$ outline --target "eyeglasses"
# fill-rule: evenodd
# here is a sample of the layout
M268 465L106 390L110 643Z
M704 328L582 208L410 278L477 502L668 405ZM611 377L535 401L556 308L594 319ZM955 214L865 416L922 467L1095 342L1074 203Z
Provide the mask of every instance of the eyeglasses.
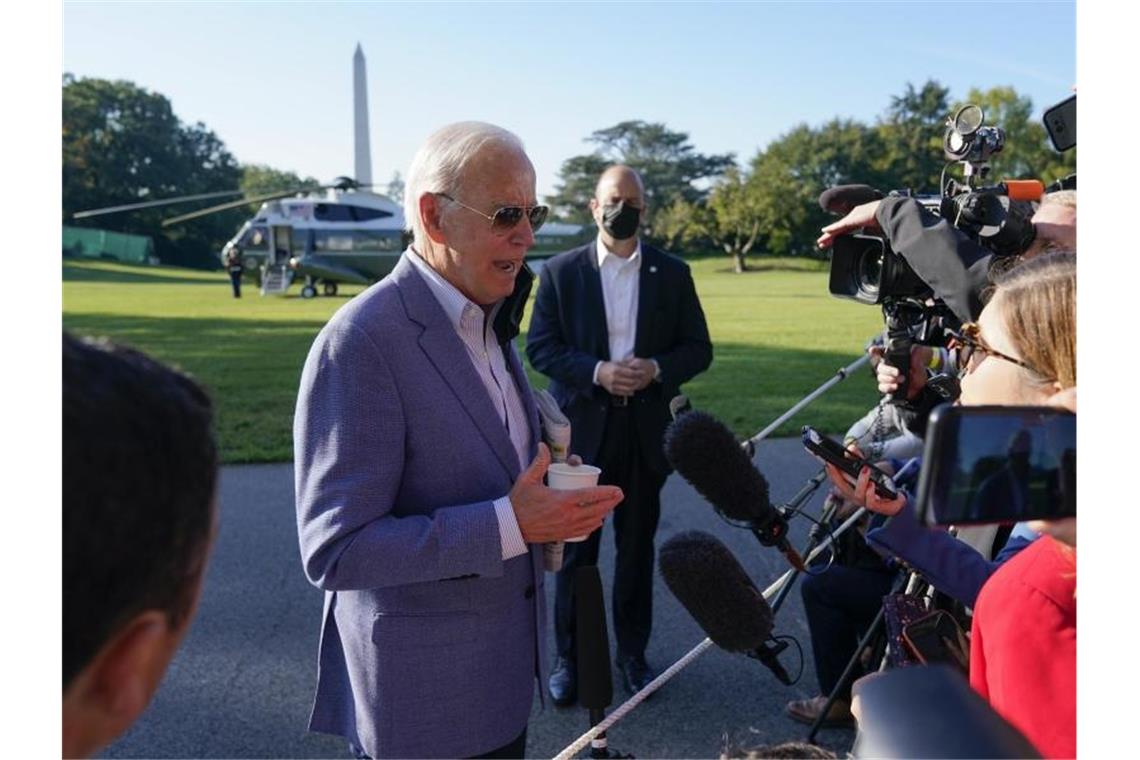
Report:
M476 209L461 202L445 193L435 193L450 201L491 221L491 227L494 232L503 233L511 230L519 224L525 216L529 221L532 231L536 232L545 222L550 209L547 205L525 206L503 206L496 209L493 215L488 215Z
M972 371L971 365L976 367L987 355L991 355L1029 370L1036 374L1044 376L1039 370L1022 360L1000 352L985 344L980 338L980 326L976 323L968 322L963 324L960 331L948 331L959 346L959 369L958 373L959 379Z

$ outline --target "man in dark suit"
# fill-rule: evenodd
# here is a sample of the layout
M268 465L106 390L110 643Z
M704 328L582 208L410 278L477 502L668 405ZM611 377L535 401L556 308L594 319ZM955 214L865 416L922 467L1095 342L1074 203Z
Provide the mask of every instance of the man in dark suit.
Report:
M599 482L620 485L626 498L613 513L617 560L612 596L618 667L627 690L637 692L656 676L644 658L651 631L654 566L654 537L660 513L660 491L670 470L663 452L663 434L670 420L669 401L679 393L679 386L707 368L713 356L706 322L688 266L682 260L639 241L637 231L646 211L643 183L635 170L621 165L609 167L599 179L590 208L599 229L597 240L549 259L542 271L527 340L527 354L534 368L551 378L550 391L572 423L571 449L602 470ZM569 704L576 699L574 571L579 566L597 563L601 531L599 527L585 542L566 544L564 567L557 575L555 629L558 656L549 682L555 704Z
M523 261L547 210L535 203L535 171L516 136L491 124L465 122L438 129L418 152L408 173L404 212L415 239L392 273L338 311L315 340L302 375L294 429L298 532L305 573L325 593L317 689L309 728L347 737L357 757L523 757L535 685L545 667L546 624L542 544L593 531L622 496L612 485L558 492L541 484L551 454L539 440L537 408L513 342L532 278Z

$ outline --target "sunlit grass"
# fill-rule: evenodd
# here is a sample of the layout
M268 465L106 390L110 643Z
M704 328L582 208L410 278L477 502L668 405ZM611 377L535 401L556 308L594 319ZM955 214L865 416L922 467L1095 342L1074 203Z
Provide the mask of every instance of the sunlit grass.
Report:
M80 334L104 335L138 348L190 372L211 390L217 407L217 424L223 459L228 462L281 461L292 457L291 425L297 387L304 359L314 336L335 311L363 288L343 285L339 296L302 299L296 288L286 297L261 297L252 283L245 283L242 299L232 299L226 275L165 267L133 267L101 262L65 262L63 268L64 327ZM691 264L714 344L713 367L684 387L694 405L722 418L741 436L752 435L861 354L865 340L882 327L878 311L828 296L826 264L801 260L761 260L756 270L737 276L728 257L694 259ZM859 373L827 393L777 432L787 436L807 422L830 432L841 432L877 400L869 374ZM545 388L547 379L528 369L534 385Z

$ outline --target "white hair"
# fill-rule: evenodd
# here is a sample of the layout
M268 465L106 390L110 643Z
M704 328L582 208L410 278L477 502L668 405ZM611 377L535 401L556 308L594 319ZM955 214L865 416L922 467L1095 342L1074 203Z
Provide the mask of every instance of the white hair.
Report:
M426 240L426 231L420 218L419 199L425 193L444 193L457 196L461 192L464 171L469 161L489 144L515 149L526 155L521 140L508 130L485 122L467 121L448 125L434 132L418 150L407 173L404 201L405 226L411 231L415 242L422 246Z
M1057 205L1069 207L1075 210L1077 205L1077 195L1076 190L1062 190L1045 194L1042 198L1041 205Z

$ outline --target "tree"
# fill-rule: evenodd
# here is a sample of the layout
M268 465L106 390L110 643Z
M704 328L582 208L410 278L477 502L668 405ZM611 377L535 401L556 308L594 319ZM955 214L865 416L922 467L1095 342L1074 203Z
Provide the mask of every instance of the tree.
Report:
M81 224L154 237L158 257L170 263L212 268L217 265L216 252L245 217L245 212L235 209L163 230L160 220L185 209L157 208L75 222L70 216L78 210L236 188L243 176L240 167L219 138L203 124L185 125L176 117L168 99L127 82L64 76L62 93L63 221L70 224Z
M393 201L398 204L402 204L404 199L405 183L399 171L395 171L392 178L389 182L386 189L386 195Z
M835 119L817 128L801 125L773 141L753 158L749 183L753 195L752 206L759 216L762 235L769 253L785 255L818 254L815 244L820 228L832 220L818 205L818 197L823 190L833 185L857 183L889 188L890 174L881 168L887 163L888 148L877 130L857 121Z
M746 256L753 248L761 234L763 196L754 178L747 177L735 167L728 170L723 178L715 185L704 204L704 214L699 211L694 215L696 227L733 258L735 272L741 273L747 270Z
M261 164L243 164L241 168L242 174L239 188L249 196L270 194L295 188L300 191L306 191L318 189L321 185L319 181L311 176L302 178L294 172L280 170Z
M945 120L949 112L949 90L934 80L928 80L918 91L911 83L907 83L905 92L899 96L893 96L885 117L878 123L878 131L888 151L881 169L892 178L892 189L909 189L923 193L937 192L940 174L945 162L942 148Z
M572 157L564 162L560 172L561 184L548 200L561 219L584 223L590 222L587 205L594 192L598 177L607 166L617 163L629 165L639 172L645 185L646 197L649 208L643 231L647 237L655 237L655 216L658 211L672 206L677 199L692 203L704 199L708 189L700 187L701 183L709 183L735 164L733 154L707 155L696 152L686 133L670 131L664 124L630 120L595 132L586 140L598 146L593 153Z

